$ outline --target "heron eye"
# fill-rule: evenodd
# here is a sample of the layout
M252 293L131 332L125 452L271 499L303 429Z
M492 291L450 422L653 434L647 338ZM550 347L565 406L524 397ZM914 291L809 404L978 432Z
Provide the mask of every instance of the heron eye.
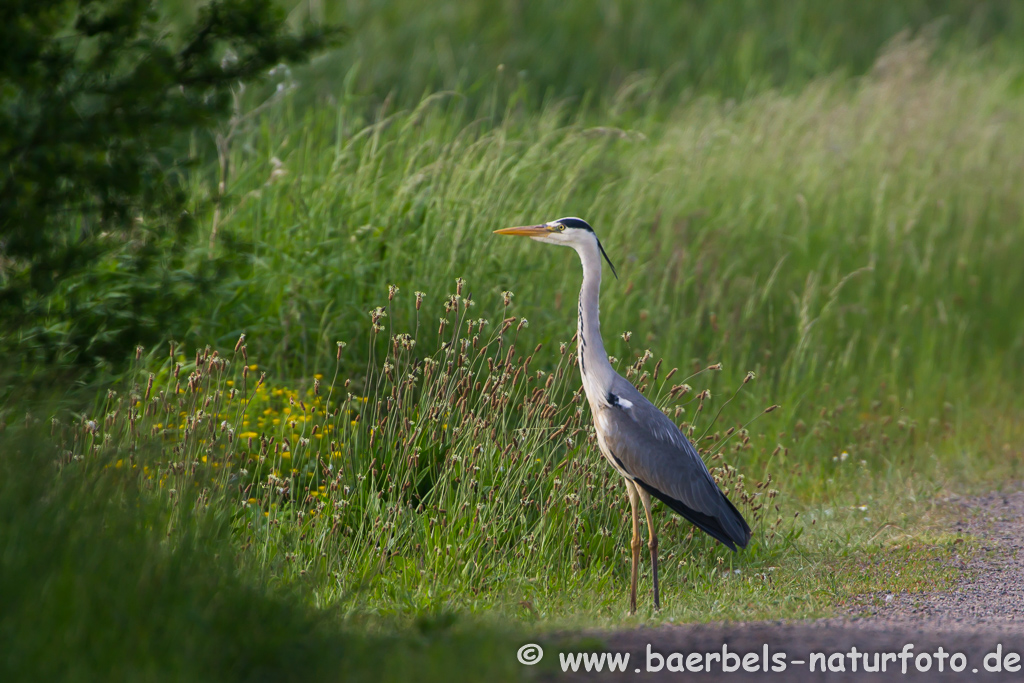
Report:
M556 229L560 232L562 232L565 230L565 226L561 224L558 224Z

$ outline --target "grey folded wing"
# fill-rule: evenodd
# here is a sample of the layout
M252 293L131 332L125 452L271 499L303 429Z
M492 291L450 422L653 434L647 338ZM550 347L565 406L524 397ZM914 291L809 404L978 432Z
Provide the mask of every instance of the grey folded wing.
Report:
M637 484L731 549L747 546L751 531L743 517L721 491L693 446L673 422L623 378L617 376L609 393L608 406L601 411L602 436L612 455Z

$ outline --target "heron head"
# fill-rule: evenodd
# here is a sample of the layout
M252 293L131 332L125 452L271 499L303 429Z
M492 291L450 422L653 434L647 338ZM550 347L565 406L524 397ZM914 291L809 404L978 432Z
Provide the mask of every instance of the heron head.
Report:
M537 241L555 245L568 246L578 249L588 246L596 245L611 268L613 273L617 279L616 270L592 228L585 220L575 217L565 217L546 223L538 225L507 228L493 231L497 234L520 236L526 236Z

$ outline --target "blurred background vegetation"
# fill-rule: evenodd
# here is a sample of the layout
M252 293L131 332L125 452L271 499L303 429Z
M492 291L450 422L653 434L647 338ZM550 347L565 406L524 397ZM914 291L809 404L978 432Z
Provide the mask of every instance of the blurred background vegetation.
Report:
M336 55L335 73L357 64L359 89L379 99L393 93L401 103L414 103L427 93L454 88L467 95L490 94L498 68L504 68L529 94L534 105L569 97L574 104L612 101L624 86L641 78L649 81L644 91L670 105L679 95L705 94L739 98L773 86L791 90L821 76L860 76L870 69L882 49L897 33L927 31L937 37L940 52L947 55L980 48L1019 57L1024 26L1024 8L1011 0L911 0L902 3L795 0L729 0L565 1L440 2L426 8L412 0L317 2L298 3L293 14L342 21L353 29L351 42Z
M749 102L769 91L794 94L816 78L849 88L868 73L895 37L925 40L931 64L984 63L991 68L1019 63L1024 25L1022 6L1012 1L921 0L893 3L728 0L724 2L441 2L424 9L417 2L341 2L259 3L263 25L225 24L202 49L204 64L135 62L141 54L173 56L194 33L202 4L187 0L164 0L145 13L148 3L83 3L84 15L130 16L135 37L120 47L93 54L87 45L105 44L102 33L73 40L76 2L38 4L32 22L21 3L7 4L8 26L33 25L31 33L15 27L7 38L4 111L7 118L3 290L5 329L0 340L22 375L65 368L108 370L121 367L136 343L156 344L167 329L184 339L211 319L210 290L218 301L232 294L216 284L248 271L245 254L254 243L247 230L219 230L220 215L245 195L237 181L251 166L231 155L254 144L254 130L280 131L282 115L297 126L295 134L274 133L294 147L297 135L323 148L398 112L444 108L452 131L472 123L474 136L503 125L534 126L530 111L555 122L634 128L653 136L651 125L680 117L680 107ZM306 34L300 42L264 49L179 101L160 100L177 79L210 77L173 72L175 68L211 74L223 58L238 59L229 32L270 41L279 18ZM348 30L342 47L325 53L333 34L308 27L344 25ZM315 53L316 61L298 72L271 65ZM305 131L304 116L333 119ZM263 162L283 157L278 149L265 149ZM229 3L215 22L240 12ZM39 67L48 49L52 53L47 70ZM198 226L197 240L180 240ZM63 98L41 98L46 92L63 92ZM219 240L222 251L201 248ZM115 110L129 113L113 118L102 114Z
M5 474L0 500L12 521L0 528L4 584L37 587L4 597L3 632L23 643L4 665L22 677L46 659L41 633L60 632L71 645L61 669L70 680L117 670L124 679L170 671L167 678L280 678L328 671L336 651L364 653L369 679L381 648L411 648L391 677L427 666L444 678L453 658L482 652L463 672L508 676L508 633L467 625L449 609L573 625L573 619L622 621L614 597L626 574L619 564L577 566L558 549L496 562L483 576L463 576L458 551L429 574L390 566L341 581L313 567L320 556L295 515L257 543L238 522L236 493L210 494L196 516L167 534L171 494L135 490L116 464L136 443L112 438L109 459L55 479L51 461L80 462L47 437L49 422L93 439L109 415L112 391L137 397L150 369L170 388L176 361L187 378L195 351L209 344L227 356L243 332L254 372L301 397L324 375L365 399L383 377L369 359L384 352L393 334L415 334L423 356L438 348L437 318L458 277L467 278L475 315L496 325L505 314L530 319L517 336L520 350L544 343L532 366L549 372L561 362L557 344L571 340L579 275L572 253L491 237L492 229L579 214L594 224L620 274L604 281L602 317L608 351L628 365L648 349L684 375L720 360L726 369L707 380L717 410L749 369L760 379L723 414L723 430L778 402L784 406L728 461L753 480L774 472L784 510L805 513L785 527L789 546L735 560L745 569L776 561L792 572L765 595L714 583L714 550L686 538L664 543L702 560L667 571L667 586L699 580L702 592L677 595L668 617L803 615L869 587L833 567L852 552L890 552L885 544L921 521L922 501L965 486L990 486L1024 472L1018 381L1024 366L1024 198L1024 5L1010 0L911 0L899 3L801 0L478 2L224 0L211 8L194 0L6 2L0 12L0 408ZM178 654L144 649L162 613L175 625L198 617L211 639L186 641ZM399 452L381 443L353 454L352 495L372 503L379 492L359 475ZM579 536L571 519L538 516L508 523L506 536ZM569 448L538 445L538 468L523 479L549 491ZM331 552L371 557L377 540L359 528ZM296 441L282 423L286 406L266 403L266 432ZM608 491L609 515L596 518L610 539L626 534ZM428 525L417 538L460 546L460 535ZM100 640L126 623L140 624L137 643ZM201 456L152 448L153 468ZM370 311L385 304L387 335L369 334ZM473 509L446 517L460 530L474 525ZM249 635L237 625L255 621L283 626ZM249 452L228 464L250 476ZM77 590L117 609L67 597ZM795 606L787 592L818 597ZM396 551L418 558L420 543ZM298 640L324 644L313 655Z

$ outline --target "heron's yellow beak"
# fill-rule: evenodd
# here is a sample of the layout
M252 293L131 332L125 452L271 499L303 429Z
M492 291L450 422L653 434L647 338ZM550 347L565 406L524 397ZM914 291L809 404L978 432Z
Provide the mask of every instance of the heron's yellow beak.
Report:
M495 234L522 236L528 236L532 237L545 235L550 233L551 229L546 225L536 225L534 226L512 227L494 231Z

